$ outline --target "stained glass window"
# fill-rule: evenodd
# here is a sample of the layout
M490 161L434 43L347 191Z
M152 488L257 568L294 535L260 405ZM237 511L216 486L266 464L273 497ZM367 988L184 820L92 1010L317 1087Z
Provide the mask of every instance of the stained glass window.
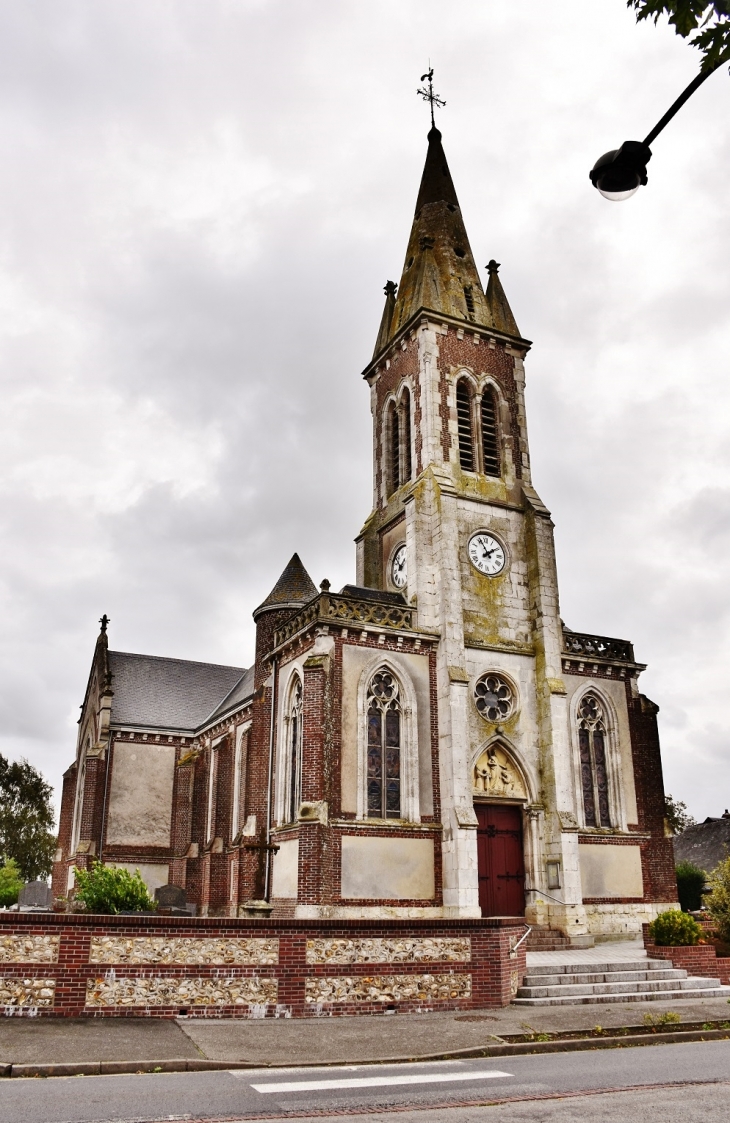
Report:
M602 707L598 698L592 694L587 694L580 702L578 714L578 733L581 779L585 825L592 827L607 827L611 826L608 786L608 776L606 756L606 726Z
M368 692L367 711L367 816L379 818L401 818L401 708L397 680L385 669L380 669L372 678Z
M286 799L286 822L295 822L298 817L299 807L301 800L301 757L302 735L302 687L301 682L298 678L292 692L289 710L289 754Z

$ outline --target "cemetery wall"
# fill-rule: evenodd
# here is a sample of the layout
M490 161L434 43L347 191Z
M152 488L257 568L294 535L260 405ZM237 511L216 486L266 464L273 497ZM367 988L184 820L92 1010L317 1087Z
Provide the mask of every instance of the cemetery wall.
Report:
M525 973L525 943L515 947L527 928L513 918L434 920L249 920L148 915L18 914L0 915L0 1004L6 1015L75 1016L301 1017L378 1013L389 1007L405 1012L508 1006Z

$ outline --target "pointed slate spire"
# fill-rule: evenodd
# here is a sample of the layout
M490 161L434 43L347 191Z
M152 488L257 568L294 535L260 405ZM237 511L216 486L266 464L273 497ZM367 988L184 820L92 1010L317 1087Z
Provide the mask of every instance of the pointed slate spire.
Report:
M467 236L454 186L443 149L441 133L434 126L428 134L428 148L404 267L387 336L384 340L382 323L376 351L382 348L421 307L443 313L466 322L492 327L491 317Z
M494 326L497 330L513 336L520 337L520 333L508 302L498 275L499 264L493 258L487 265L489 276L486 298Z
M296 608L300 607L317 595L317 590L311 578L304 567L296 552L290 560L267 598L256 609L253 614L255 620L262 611L287 607Z
M395 296L398 285L395 282L388 280L384 288L386 300L374 352L374 356L378 354L387 343L390 337L390 331L396 300Z

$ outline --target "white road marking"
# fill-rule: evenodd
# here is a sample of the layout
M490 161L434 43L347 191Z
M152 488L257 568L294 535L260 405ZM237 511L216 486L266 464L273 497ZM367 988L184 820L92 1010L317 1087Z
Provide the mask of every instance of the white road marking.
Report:
M398 1085L430 1084L436 1083L510 1077L514 1075L496 1070L483 1070L475 1072L425 1073L418 1074L354 1078L282 1082L250 1085L253 1089L263 1094L299 1091L311 1091L391 1086ZM234 1075L241 1075L240 1071L234 1071Z

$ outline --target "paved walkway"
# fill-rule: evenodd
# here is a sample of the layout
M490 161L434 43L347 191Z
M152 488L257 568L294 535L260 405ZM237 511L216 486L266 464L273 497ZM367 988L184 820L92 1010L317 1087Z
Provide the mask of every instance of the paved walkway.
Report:
M598 944L592 948L581 948L553 951L527 953L527 968L541 965L554 964L559 965L635 961L647 958L642 939L636 940L612 941Z

